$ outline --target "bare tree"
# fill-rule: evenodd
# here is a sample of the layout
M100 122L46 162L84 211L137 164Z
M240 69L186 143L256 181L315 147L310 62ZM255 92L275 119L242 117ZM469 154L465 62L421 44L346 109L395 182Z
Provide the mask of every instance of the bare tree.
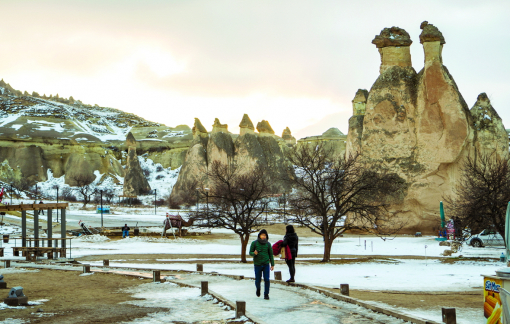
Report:
M10 184L12 191L14 191L19 200L21 193L21 192L26 191L30 189L30 183L27 179L27 178L22 176L19 178L15 178L14 174L10 174L5 180L6 183Z
M89 176L85 175L77 175L73 177L73 179L76 184L78 193L83 197L83 208L90 202L92 197L97 193L97 190L93 184L92 184L95 179L96 178L92 175Z
M203 221L201 226L212 227L222 227L231 230L238 235L241 241L241 261L246 263L246 252L249 241L250 235L258 230L255 229L257 221L265 211L267 207L267 200L263 198L267 198L271 193L271 186L265 169L258 167L248 172L239 165L234 163L228 164L224 164L218 161L214 161L210 166L208 174L210 189L207 193L208 203L208 208L199 213L198 220Z
M503 158L494 153L479 153L472 157L468 157L462 166L461 177L451 196L445 198L445 205L447 213L457 218L457 221L473 230L480 230L494 228L505 240L505 225L506 211L510 198L510 168L508 158ZM457 223L456 227L460 228Z
M289 208L288 213L293 221L309 228L315 233L324 237L324 253L322 262L329 262L331 249L334 240L347 230L358 230L370 232L380 236L393 235L405 225L387 212L387 208L390 202L400 198L405 188L405 181L394 173L389 173L381 169L364 165L358 155L346 157L334 155L333 150L322 144L314 145L304 145L296 146L287 152L287 157L296 175L289 180L294 190L289 196Z

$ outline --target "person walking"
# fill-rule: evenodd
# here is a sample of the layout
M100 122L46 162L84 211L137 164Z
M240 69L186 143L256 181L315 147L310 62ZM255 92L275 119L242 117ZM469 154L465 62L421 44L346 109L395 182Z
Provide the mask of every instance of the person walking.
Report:
M164 227L161 237L166 237L166 231L171 228L171 225L169 215L170 214L166 213L166 219L163 221Z
M274 271L274 260L272 247L268 240L268 235L267 230L263 229L259 232L257 240L253 241L251 245L249 254L253 257L255 276L256 295L260 298L261 286L262 274L264 278L264 299L269 300L270 278L270 271Z
M288 266L290 275L290 279L285 282L295 282L295 262L298 252L298 237L293 226L288 224L286 227L286 233L284 237L283 241L281 245L283 247L288 246L290 250L291 254L290 256L286 256L286 263Z
M129 232L130 228L129 228L126 223L125 225L122 229L123 238L127 237L125 236L129 237Z

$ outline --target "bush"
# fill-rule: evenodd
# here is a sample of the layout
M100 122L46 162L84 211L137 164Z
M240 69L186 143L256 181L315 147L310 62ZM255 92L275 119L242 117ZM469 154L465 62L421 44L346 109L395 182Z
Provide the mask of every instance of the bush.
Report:
M174 209L181 209L181 203L178 201L174 199L170 199L169 198L168 203L169 208Z
M160 165L158 165L156 169L156 172L161 172L165 169Z
M76 202L77 200L76 196L74 194L72 189L68 187L65 187L62 191L61 198L62 200L72 202Z
M160 180L165 178L165 176L163 175L158 175L156 178L156 180Z
M137 205L142 205L142 201L140 199L136 198L126 198L122 200L121 200L120 204L127 205L134 205L139 206Z

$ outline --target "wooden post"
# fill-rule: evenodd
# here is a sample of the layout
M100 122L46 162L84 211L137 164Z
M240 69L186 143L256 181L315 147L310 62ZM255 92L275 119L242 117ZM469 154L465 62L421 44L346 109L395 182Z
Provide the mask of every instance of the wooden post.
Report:
M201 284L201 296L204 296L208 294L208 281L202 281Z
M66 252L65 254L66 244L66 234L67 236L66 229L66 209L62 207L61 212L61 245L62 251L60 257L66 258Z
M26 210L22 210L22 247L26 247L27 228L26 215Z
M83 273L88 273L92 272L90 270L90 265L88 264L83 264Z
M246 310L246 302L244 301L236 301L236 318L241 318L239 317L245 316Z
M340 287L340 291L342 295L349 296L349 284L341 284Z
M9 260L5 260L4 263L4 268L10 268L11 266L11 261Z
M276 271L275 270L274 275L275 280L282 280L282 276L281 271Z
M203 272L203 264L197 264L197 271L202 272Z
M153 270L153 282L161 282L160 275L160 271L158 270Z
M38 210L34 210L34 247L39 247L39 215L40 211Z
M52 247L52 210L51 208L47 210L47 233L48 243L48 247Z
M456 309L454 308L442 308L442 319L444 323L449 324L456 324Z
M109 266L109 261L110 260L107 259L103 260L103 266Z

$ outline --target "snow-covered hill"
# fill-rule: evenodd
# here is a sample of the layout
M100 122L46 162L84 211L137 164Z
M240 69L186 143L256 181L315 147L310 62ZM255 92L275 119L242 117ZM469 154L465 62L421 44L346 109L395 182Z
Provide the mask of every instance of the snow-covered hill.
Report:
M155 141L173 142L180 140L190 140L192 135L189 127L183 125L175 128L171 128L164 125L146 120L138 116L113 108L87 105L72 98L67 99L56 96L47 97L38 95L35 91L32 95L14 89L2 80L0 84L0 137L6 137L20 139L41 138L74 140L79 143L96 142L108 143L114 141L124 141L130 130L138 140L144 139Z

